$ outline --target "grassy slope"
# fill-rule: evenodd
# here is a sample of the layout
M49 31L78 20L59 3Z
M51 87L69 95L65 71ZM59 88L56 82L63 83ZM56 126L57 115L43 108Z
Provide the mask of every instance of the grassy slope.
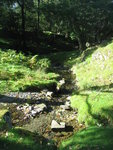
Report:
M86 130L87 129L80 131L70 138L64 142L63 141L60 147L60 150L70 150L68 149L73 150L112 150L113 144L113 136L112 138L113 132L113 128L107 127L106 128L102 127L101 128L97 127L90 127Z
M110 115L113 111L113 93L112 95L113 89L113 42L112 42L110 43L109 43L105 46L100 46L92 50L93 49L88 49L82 56L82 61L79 63L73 66L72 71L77 74L76 75L77 84L79 88L77 95L73 93L72 100L72 106L77 108L79 113L78 114L78 120L81 122L85 122L86 126L87 125L98 123L102 123L101 122L100 118L105 119L110 123L112 123L113 121L113 117Z
M34 57L29 56L25 56L21 53L18 53L18 55L15 51L11 50L5 51L0 50L0 93L2 93L12 91L23 91L29 89L31 90L35 88L35 90L38 90L43 88L50 87L55 84L57 83L57 79L58 75L54 73L45 71L50 67L50 63L49 60L45 59L41 59L37 56L32 56Z
M113 127L113 41L112 41L108 43L103 43L103 44L94 48L90 48L85 51L81 56L73 58L67 62L64 63L72 66L73 75L74 74L76 74L76 77L78 89L76 92L76 89L73 93L71 100L72 107L77 109L78 111L78 120L80 123L84 123L88 127L87 129L74 134L71 138L63 142L62 143L60 148L63 150L64 149L70 149L74 150L81 149L112 149L113 137L112 139L113 130L112 125ZM97 125L94 128L93 125ZM111 126L109 127L104 127L106 126Z

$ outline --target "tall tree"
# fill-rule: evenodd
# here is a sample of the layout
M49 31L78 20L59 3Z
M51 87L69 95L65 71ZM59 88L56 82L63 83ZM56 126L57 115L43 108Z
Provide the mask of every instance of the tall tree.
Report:
M22 42L23 50L24 50L26 46L25 35L25 0L17 0L17 2L21 9L21 13L22 25L21 23L22 29Z

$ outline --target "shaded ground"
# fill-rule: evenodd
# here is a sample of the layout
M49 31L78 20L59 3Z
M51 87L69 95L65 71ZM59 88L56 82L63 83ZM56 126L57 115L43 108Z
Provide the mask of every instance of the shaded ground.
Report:
M56 150L56 146L53 143L53 141L50 141L44 138L44 137L37 134L36 133L32 133L26 130L18 128L14 129L13 129L10 131L2 134L2 136L0 136L0 150L21 150L19 149L24 150Z

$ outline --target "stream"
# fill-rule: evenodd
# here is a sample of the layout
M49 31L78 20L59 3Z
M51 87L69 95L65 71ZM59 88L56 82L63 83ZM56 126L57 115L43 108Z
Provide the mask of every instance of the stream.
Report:
M20 126L25 129L29 130L29 131L37 133L42 136L46 139L55 141L55 145L59 146L62 140L66 139L72 135L74 131L75 132L79 130L80 128L84 128L84 124L79 124L77 120L77 110L73 110L71 107L67 108L64 107L67 101L67 103L69 103L72 92L75 88L76 83L75 78L71 71L68 68L64 67L54 67L54 71L55 71L60 74L61 80L60 79L61 83L63 80L63 85L56 91L49 91L45 89L39 92L12 92L8 93L5 95L0 97L0 108L8 108L10 111L12 119L12 125L15 126ZM52 130L51 127L52 120L54 120L58 122L58 123L63 122L64 122L66 126L64 130ZM38 113L35 112L35 109L37 109Z

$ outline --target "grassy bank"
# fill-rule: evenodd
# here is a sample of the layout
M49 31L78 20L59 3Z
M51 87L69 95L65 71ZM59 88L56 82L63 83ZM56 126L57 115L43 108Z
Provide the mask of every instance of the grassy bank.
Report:
M111 42L106 42L100 45L95 47L89 48L85 51L78 57L74 57L67 61L67 65L71 67L73 74L75 74L76 82L77 87L73 93L71 99L71 104L74 109L77 110L78 114L78 122L84 124L87 128L84 130L74 134L74 135L65 141L61 143L61 145L60 149L70 149L74 150L83 149L110 149L112 148L112 144L113 138L112 139L113 113L113 41L109 41Z
M112 95L113 89L113 43L112 41L108 43L103 43L103 44L99 46L94 48L90 48L85 51L79 59L81 61L75 65L73 65L72 70L76 75L76 79L78 88L78 92L73 93L72 100L72 106L77 108L79 113L78 114L78 119L80 122L84 122L87 124L93 124L97 123L95 119L99 121L98 118L106 118L110 124L112 121L112 116L110 115L113 111L113 93Z
M113 136L112 138L113 132L113 128L107 127L106 128L102 127L101 128L97 127L90 127L90 128L82 130L75 134L69 139L63 142L62 143L60 147L60 150L70 150L68 149L75 150L98 150L96 149L101 150L111 150L113 146Z
M36 56L25 56L25 55L21 53L17 53L13 50L9 50L5 51L0 50L0 93L2 93L12 91L24 91L31 90L31 91L35 89L35 91L37 91L44 88L49 88L56 85L57 83L57 79L59 75L49 71L50 66L51 68L51 63L49 59L45 58L40 59L39 56L35 55Z

